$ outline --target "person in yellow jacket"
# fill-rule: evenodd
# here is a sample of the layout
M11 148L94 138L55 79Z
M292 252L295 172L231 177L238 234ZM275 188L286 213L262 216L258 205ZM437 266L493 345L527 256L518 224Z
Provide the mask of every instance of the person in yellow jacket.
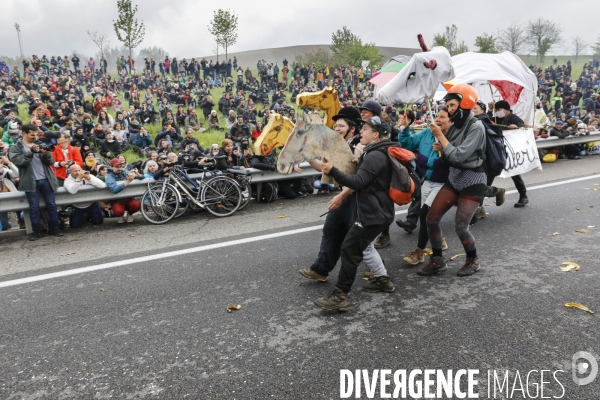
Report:
M360 83L363 83L364 81L364 72L362 68L360 68L358 72L359 80Z

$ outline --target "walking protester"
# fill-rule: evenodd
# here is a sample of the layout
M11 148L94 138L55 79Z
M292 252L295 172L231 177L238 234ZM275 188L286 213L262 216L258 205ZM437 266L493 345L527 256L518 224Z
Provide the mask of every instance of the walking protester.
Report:
M505 194L506 190L503 188L498 188L492 185L495 178L489 171L486 171L487 177L487 185L485 197L495 197L497 207L505 204ZM486 112L486 106L482 101L478 101L474 107L473 112L476 118L480 120L486 125L493 127L492 122ZM484 218L487 214L484 206L481 206L478 212L476 213L471 221L471 225L475 223L480 218ZM517 181L513 180L516 185L519 180L522 181L522 180L519 174ZM524 189L525 187L524 183L518 186ZM501 133L501 127L496 127L500 132Z
M420 216L421 204L421 193L419 192L409 206L407 212L406 221L398 220L397 219L396 224L410 234L415 230L419 221ZM408 110L405 114L406 119L403 120L399 119L396 126L400 131L400 132L404 129L408 130L408 134L412 134L410 126L414 123L415 119L415 115L412 110ZM400 133L398 137L400 137Z
M436 140L432 132L433 125L415 134L411 134L406 116L401 115L399 122L404 128L400 133L398 138L401 146L407 150L418 151L416 160L417 170L423 181L421 188L420 215L420 225L417 246L408 256L404 257L404 261L412 265L417 265L425 261L425 247L429 240L426 219L430 208L438 193L448 179L449 165L447 161L440 157L439 153L433 150L433 146ZM446 134L451 124L447 108L443 107L439 112L434 125L440 128L443 134ZM448 249L443 238L442 250Z
M346 235L356 220L357 214L356 197L353 190L345 186L341 193L332 198L329 203L328 211L323 228L320 248L317 258L309 268L301 269L299 273L309 279L325 282L329 274L335 267L340 256L342 244ZM360 137L357 133L362 123L359 111L351 107L343 107L338 114L332 117L335 123L334 130L347 141L353 153ZM363 253L363 261L369 271L365 276L371 279L379 279L387 274L382 259L371 242ZM315 160L310 162L311 166L318 171L322 171L322 162Z
M366 100L359 109L361 113L361 117L363 120L367 120L375 116L381 117L382 108L380 104L375 100ZM389 226L384 229L378 239L375 243L375 248L378 249L386 247L390 244Z
M400 145L390 142L391 127L381 120L377 115L363 122L360 143L365 147L359 159L358 172L353 175L344 174L332 165L331 161L324 157L322 164L322 171L329 175L342 185L355 190L358 218L349 230L345 237L341 247L341 256L342 264L336 286L326 297L315 300L315 304L319 307L328 310L336 310L343 311L347 310L347 296L355 279L358 265L363 259L363 252L385 228L389 226L394 219L394 204L389 194L392 171L391 162L387 153L387 147ZM390 277L386 275L377 277L369 286L375 291L390 292L396 290Z
M25 124L22 128L22 139L9 148L9 158L19 170L19 191L25 192L28 201L30 216L33 232L29 240L35 241L41 238L42 233L41 216L39 204L40 196L44 199L49 219L49 227L48 234L56 236L64 236L59 228L60 224L54 193L58 187L58 181L51 168L54 164L54 160L50 151L40 146L37 141L38 127L31 124Z
M508 130L523 128L525 127L524 121L519 117L513 113L508 102L504 100L496 102L495 107L496 113L494 120L495 123L505 129L510 129ZM519 201L513 206L518 208L525 207L529 202L527 195L527 190L524 181L520 175L516 175L511 177L519 194Z
M447 266L442 254L442 232L439 224L444 215L455 205L457 206L455 221L455 230L465 250L467 259L465 263L458 271L457 276L469 276L481 269L477 253L475 239L469 230L469 222L485 196L487 178L482 164L485 152L485 133L483 124L474 117L472 110L478 99L475 89L468 84L457 84L450 89L445 97L446 105L452 125L445 136L440 126L431 125L430 129L437 142L433 144L433 151L442 151L444 159L450 164L448 179L436 196L430 208L426 220L433 252L427 264L419 268L418 274L425 276L437 274L446 270Z

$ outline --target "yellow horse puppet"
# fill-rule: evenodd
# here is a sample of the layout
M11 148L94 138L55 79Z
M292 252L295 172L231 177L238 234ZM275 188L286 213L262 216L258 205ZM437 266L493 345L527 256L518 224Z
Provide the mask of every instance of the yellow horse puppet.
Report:
M253 146L255 154L268 155L276 148L284 146L288 138L294 129L294 123L288 118L275 113L270 115L268 123L263 129L262 133L255 141ZM329 87L318 92L310 93L311 92L302 93L297 96L297 105L302 108L310 108L325 111L325 119L324 124L332 130L334 123L332 117L340 112L341 106L339 102L337 90Z

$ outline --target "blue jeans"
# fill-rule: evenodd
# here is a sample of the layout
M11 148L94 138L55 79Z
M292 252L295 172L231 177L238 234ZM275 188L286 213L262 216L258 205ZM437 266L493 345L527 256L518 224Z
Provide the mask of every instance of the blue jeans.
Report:
M5 212L1 212L0 215L0 222L1 230L4 231L8 230L9 229L9 225L8 214Z
M336 264L340 257L342 248L342 244L348 232L353 225L357 218L357 209L356 196L353 194L344 199L340 207L328 213L324 224L319 254L313 264L310 268L321 275L326 276L335 268Z
M102 211L98 203L94 202L93 204L86 208L81 208L73 207L73 212L70 218L70 228L77 228L83 226L88 217L94 225L99 225L103 223L104 216Z
M40 195L42 196L46 204L46 206L50 223L49 230L59 230L59 221L56 203L55 200L54 192L47 178L40 180L36 180L36 192L25 192L29 205L30 216L33 232L42 232L40 217L40 209L39 205Z

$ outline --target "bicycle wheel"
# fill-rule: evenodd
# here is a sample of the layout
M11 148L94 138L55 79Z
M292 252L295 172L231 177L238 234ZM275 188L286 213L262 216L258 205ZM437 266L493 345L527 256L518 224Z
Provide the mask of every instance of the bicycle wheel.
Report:
M176 214L173 218L178 218L182 216L188 209L190 206L191 201L189 200L181 194L182 198L182 200L179 204L179 206Z
M242 198L240 189L238 185L233 179L223 176L219 176L209 180L202 188L201 197L201 202L210 213L219 217L223 217L231 215L239 208Z
M163 185L155 185L150 187L149 187L142 197L141 212L145 219L152 224L163 224L174 218L178 210L179 206L177 191L172 185L166 185L163 192Z
M250 184L246 184L246 185L240 187L241 193L242 196L240 205L237 211L244 209L249 203L250 202L251 194L251 188Z

